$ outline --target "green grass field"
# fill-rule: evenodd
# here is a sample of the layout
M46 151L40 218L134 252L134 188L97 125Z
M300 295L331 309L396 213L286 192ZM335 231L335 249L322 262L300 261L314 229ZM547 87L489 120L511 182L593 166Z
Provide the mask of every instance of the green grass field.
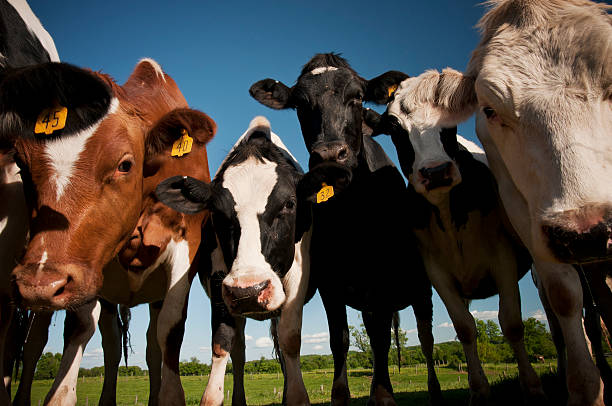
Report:
M390 370L395 396L399 405L427 405L426 369L423 364L419 367L405 367L399 374L396 368ZM521 404L521 394L518 382L515 378L517 372L515 364L485 365L485 370L492 385L492 405L514 405ZM280 404L283 383L281 374L247 374L245 380L247 403L251 405L261 405ZM468 404L468 380L467 373L440 367L438 376L448 406ZM148 377L119 377L117 394L117 405L146 405L148 400ZM334 374L330 371L303 372L304 381L312 404L329 404L331 381ZM371 370L352 370L349 374L349 382L353 405L366 405L371 379ZM78 405L97 405L102 385L101 378L79 378L77 390ZM556 376L550 373L556 366L547 364L534 365L542 377L544 388L552 404L563 404L563 394ZM198 405L209 376L190 376L182 378L187 405ZM41 405L47 392L51 385L52 381L35 381L32 392L32 406ZM231 404L232 376L226 375L225 382L226 400L225 404ZM13 391L17 388L13 384Z

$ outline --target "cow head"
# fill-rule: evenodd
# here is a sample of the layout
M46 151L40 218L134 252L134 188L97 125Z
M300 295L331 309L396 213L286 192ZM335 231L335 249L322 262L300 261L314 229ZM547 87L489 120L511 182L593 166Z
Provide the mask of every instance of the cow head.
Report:
M144 60L139 63L126 83L120 87L107 76L61 63L48 63L9 72L0 85L0 135L5 143L14 144L16 160L20 168L30 213L30 239L23 257L13 272L17 288L24 304L33 308L61 309L75 307L93 298L102 286L102 269L131 235L141 211L145 154L144 141L147 131L166 113L176 108L186 106L186 102L172 79L153 60Z
M167 179L158 186L157 193L160 200L174 209L187 213L194 213L204 209L211 210L213 224L226 266L229 272L223 281L223 298L232 314L249 314L266 313L279 309L285 302L283 279L293 264L295 255L295 244L309 226L309 208L298 207L297 188L301 176L301 170L294 159L290 156L278 137L271 132L269 123L264 117L255 117L247 131L228 155L212 182L207 184L188 177L175 177Z
M498 162L500 169L496 175L510 179L527 206L530 221L528 235L537 256L550 261L580 262L612 258L612 135L612 17L608 12L611 6L583 1L580 5L569 2L501 2L481 19L482 38L471 59L466 72L474 81L478 104L476 119L476 130L491 163Z
M359 76L342 57L334 54L317 54L304 67L294 86L290 88L277 80L269 79L261 80L251 86L250 93L256 100L269 107L276 109L294 108L297 112L306 146L310 154L309 170L319 172L323 181L341 190L351 181L352 173L363 159L362 152L363 141L362 124L362 102L367 101L378 101L385 95L373 91L374 87L379 88L380 80L377 78L369 81ZM405 78L404 74L395 72L400 78Z
M128 242L119 253L119 261L128 270L134 285L132 289L137 290L160 257L172 240L186 240L189 245L190 260L192 260L199 245L200 225L207 212L201 212L195 215L185 215L170 208L157 200L155 193L156 186L163 180L174 175L187 173L195 179L205 182L210 182L206 145L216 132L216 124L210 117L199 111L186 108L178 108L164 115L148 132L145 142L145 149L142 212Z
M453 87L452 94L457 94L461 92L460 86L473 86L473 82L464 80L461 73L448 68L441 74L435 71L429 71L417 77L409 78L397 83L397 90L389 96L386 112L381 116L371 110L364 112L364 120L374 130L373 135L380 133L390 134L397 150L401 168L416 192L424 196L430 203L437 205L448 198L450 190L462 181L460 168L457 160L459 154L465 154L465 147L479 148L463 138L459 144L456 125L470 116L474 110L475 100L465 100L461 98L438 99L439 94L447 94L438 90Z

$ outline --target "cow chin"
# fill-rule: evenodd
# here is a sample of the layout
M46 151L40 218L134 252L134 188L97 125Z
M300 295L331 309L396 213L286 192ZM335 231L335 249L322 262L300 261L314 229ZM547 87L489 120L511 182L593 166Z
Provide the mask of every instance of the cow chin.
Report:
M301 181L298 192L300 196L312 201L316 201L316 195L321 189L323 183L334 187L334 194L339 194L351 184L353 174L351 168L345 165L333 162L323 162L311 168Z
M17 266L13 272L13 290L15 302L35 311L52 310L74 309L94 299L102 285L102 276L101 271L95 272L91 269L75 264L68 264L60 266L52 264L28 264Z
M612 205L592 204L575 209L546 215L537 231L545 237L541 239L544 243L542 249L549 252L549 259L555 262L568 263L582 263L600 261L612 259Z
M267 272L260 275L254 276L242 275L234 277L231 273L224 279L222 287L222 296L227 307L232 315L241 316L259 315L276 311L284 304L286 298L282 284L277 275L271 272Z

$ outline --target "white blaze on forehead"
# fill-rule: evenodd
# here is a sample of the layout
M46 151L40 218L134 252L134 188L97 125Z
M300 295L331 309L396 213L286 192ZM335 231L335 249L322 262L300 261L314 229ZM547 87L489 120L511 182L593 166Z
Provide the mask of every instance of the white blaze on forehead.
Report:
M48 32L44 28L25 0L8 0L9 4L14 8L27 26L29 30L41 43L49 55L51 62L60 62L59 56L52 38Z
M119 105L119 101L113 97L109 106L107 113L100 120L88 127L75 134L59 137L46 143L45 150L46 155L49 160L52 169L51 182L55 185L56 191L56 200L60 201L65 189L70 183L75 164L84 150L87 142L97 130L101 122L116 111Z
M246 267L272 271L271 267L267 262L262 252L261 239L261 233L258 215L264 213L268 200L277 182L276 163L264 159L263 163L252 157L240 164L229 168L224 173L223 187L229 190L235 202L235 209L240 226L241 233L238 248L237 256L231 270Z
M309 73L313 75L318 75L326 72L335 71L339 69L336 67L326 66L324 67L320 67L316 68L309 72Z

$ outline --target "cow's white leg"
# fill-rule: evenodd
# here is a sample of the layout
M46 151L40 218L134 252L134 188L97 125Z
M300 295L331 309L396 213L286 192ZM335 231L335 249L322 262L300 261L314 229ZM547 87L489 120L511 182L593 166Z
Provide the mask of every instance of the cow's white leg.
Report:
M460 296L453 284L448 278L442 279L444 274L438 273L437 278L431 278L432 282L443 301L452 321L459 340L462 344L466 358L468 369L468 375L470 390L470 405L485 404L490 394L490 387L487 379L480 362L477 351L477 332L474 319L470 312L466 303Z
M121 333L119 327L119 321L117 309L117 305L101 300L101 312L98 324L102 340L102 346L104 354L104 381L101 395L99 403L100 406L112 406L116 405L116 397L117 379L119 364L121 360Z
M603 385L596 367L592 360L588 350L582 327L582 311L583 301L580 280L576 271L571 265L558 264L536 261L536 268L552 309L555 313L559 321L567 348L571 349L567 355L567 385L569 396L568 405L603 405Z
M413 308L415 315L418 335L422 351L426 359L426 363L428 370L428 391L430 399L430 404L433 406L443 405L444 401L442 395L441 388L437 377L433 358L434 340L432 329L433 306L430 295L423 300L413 304Z
M7 334L13 317L14 307L9 303L9 299L7 296L5 299L0 301L0 368L2 368L2 377L4 377L4 359L5 343L7 339ZM0 404L7 405L11 404L9 395L7 391L4 382L1 389L0 387Z
M65 323L64 334L64 350L58 373L50 391L47 395L45 401L45 405L54 406L63 406L76 404L76 387L79 369L85 346L95 332L95 328L100 315L101 307L99 301L94 301L80 307L72 312L66 312L66 318L70 320Z
M36 365L41 356L48 339L48 333L52 318L53 312L33 312L29 315L31 320L29 324L23 349L23 359L21 377L17 391L13 402L14 406L29 406L31 403L31 391Z
M146 350L146 360L149 371L149 378L150 392L148 406L157 406L159 403L159 392L161 385L162 352L157 339L157 329L159 313L164 302L161 301L149 304L149 310L150 320L146 335L147 339Z
M211 305L212 347L212 361L211 370L208 383L202 397L200 404L202 406L218 406L223 404L224 396L224 380L227 363L228 362L234 341L235 329L235 318L230 315L228 310L224 303L222 296L222 284L225 274L222 272L218 272L211 275L208 294L209 293Z
M244 389L244 377L245 355L245 337L244 332L246 321L246 319L241 317L235 317L235 334L233 340L231 351L233 383L232 406L246 406L246 397Z
M278 324L277 330L279 346L285 364L284 369L286 383L284 396L288 405L310 405L308 395L303 380L300 367L301 330L302 322L302 312L304 299L302 295L284 304ZM303 292L305 295L305 288Z
M532 404L537 405L546 403L546 397L543 391L540 380L530 363L524 344L524 327L522 321L520 299L518 288L518 281L516 277L516 273L510 272L500 272L494 276L499 292L499 320L502 331L513 351L517 359L519 371L519 377L524 395L528 404Z

